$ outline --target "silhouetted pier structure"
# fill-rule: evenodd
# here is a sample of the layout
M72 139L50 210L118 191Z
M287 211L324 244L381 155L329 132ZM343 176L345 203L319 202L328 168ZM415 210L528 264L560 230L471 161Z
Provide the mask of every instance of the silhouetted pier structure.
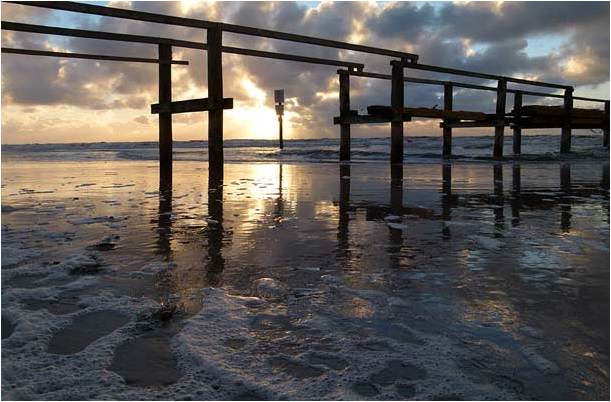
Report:
M521 154L521 134L523 129L538 128L561 128L561 153L571 152L571 129L603 129L603 146L609 147L609 100L574 96L571 86L421 64L415 54L393 50L252 27L72 2L15 2L11 3L100 16L202 29L207 33L207 43L168 38L37 25L2 21L2 30L157 45L158 59L49 51L43 50L2 48L3 53L126 62L155 63L159 65L159 102L151 106L151 113L159 115L159 149L160 169L171 174L172 160L172 114L208 111L208 153L210 173L214 180L223 178L223 110L233 108L233 98L224 97L222 54L226 53L272 59L339 67L339 116L334 118L334 123L340 125L340 161L350 160L350 127L354 124L391 123L391 164L402 164L404 155L404 123L416 118L440 119L443 132L442 155L447 158L452 154L452 130L456 128L477 127L494 127L493 158L503 159L504 128L513 128L513 154ZM391 75L364 71L364 63L224 46L222 38L224 32L255 37L287 41L390 57ZM171 83L172 65L187 65L187 61L172 59L172 51L174 47L207 50L208 98L173 101ZM390 105L368 106L368 114L362 115L350 109L350 76L387 80L391 81ZM454 87L496 92L496 112L489 114L477 111L458 111L453 108ZM404 103L406 82L442 86L444 94L444 109L420 107L407 108ZM495 81L496 87L449 81L404 76L405 69L409 69ZM523 105L523 96L531 96L563 99L563 107ZM534 86L562 90L562 94L537 92L518 88L507 88L508 84ZM574 100L604 103L604 109L578 109L573 107ZM515 95L513 111L506 113L507 93Z

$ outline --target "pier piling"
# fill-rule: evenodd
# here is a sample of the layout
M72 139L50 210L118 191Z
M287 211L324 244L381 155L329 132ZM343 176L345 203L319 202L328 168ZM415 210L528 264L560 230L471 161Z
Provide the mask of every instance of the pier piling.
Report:
M507 83L505 79L502 78L498 80L497 91L496 112L494 146L493 155L494 159L502 159L503 155L504 135L506 100Z
M219 25L207 29L208 63L207 69L208 73L208 97L210 104L208 128L208 146L209 168L213 175L222 178L223 174L224 155L223 154L223 87L222 64L222 31Z
M392 70L391 87L391 107L393 111L393 115L391 123L391 164L398 164L403 163L404 142L403 121L403 117L401 111L404 106L404 73L403 66L401 61L391 61Z
M514 99L513 132L513 155L521 155L521 137L522 133L521 122L520 123L521 117L522 99L523 97L522 92L516 91L514 95Z
M571 124L573 104L573 90L570 86L569 88L565 89L564 102L564 113L561 131L561 136L560 153L566 153L570 152L571 148Z
M450 119L444 119L443 134L443 143L442 154L445 159L451 157L452 151L452 128L447 125L452 122ZM450 83L446 83L444 86L444 111L452 111L453 105L453 85Z
M338 70L339 78L339 97L340 119L344 119L347 118L350 112L350 78L348 70ZM340 123L340 161L349 161L351 156L351 131L350 124L344 123Z
M159 113L159 125L158 129L159 133L159 150L160 172L165 176L168 172L171 176L172 166L172 115L169 111L166 113ZM158 64L159 80L158 90L159 92L159 105L165 105L169 108L172 101L171 66L169 63L172 59L172 49L171 45L161 44L158 47L160 64Z

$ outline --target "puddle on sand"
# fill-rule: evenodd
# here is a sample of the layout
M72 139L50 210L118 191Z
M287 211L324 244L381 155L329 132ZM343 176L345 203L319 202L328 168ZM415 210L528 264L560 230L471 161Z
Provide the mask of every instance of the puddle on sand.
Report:
M115 350L112 363L108 369L122 376L127 385L143 387L162 387L167 386L176 382L180 379L181 375L177 367L177 362L171 350L170 343L170 337L166 334L154 332L130 340L119 345Z
M2 339L9 338L12 334L14 332L15 326L12 322L4 317L2 317L1 320L1 337Z
M129 318L125 315L112 311L100 311L85 314L77 317L66 327L59 330L51 339L48 346L48 352L54 354L69 355L77 353L81 351L96 340L105 336L129 322Z

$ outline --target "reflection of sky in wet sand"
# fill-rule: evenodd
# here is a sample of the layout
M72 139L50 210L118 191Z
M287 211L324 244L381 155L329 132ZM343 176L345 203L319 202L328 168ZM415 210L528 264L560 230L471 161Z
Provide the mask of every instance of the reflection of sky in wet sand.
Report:
M456 164L443 170L442 165L406 165L401 175L384 164L354 164L341 172L336 164L227 164L223 187L209 188L205 162L176 162L172 183L159 183L156 165L134 161L123 163L72 163L3 164L3 247L14 249L2 261L19 266L19 253L38 252L30 264L61 261L108 236L120 236L115 249L99 253L106 263L119 269L101 275L96 289L112 289L119 294L137 289L158 302L172 300L194 315L201 309L201 288L219 287L237 295L251 295L254 280L270 276L296 291L320 295L320 288L330 276L347 287L347 294L313 298L309 308L280 303L274 308L298 321L323 312L346 322L350 332L389 334L397 330L379 326L378 320L394 320L397 325L435 333L457 331L454 336L476 344L487 343L517 351L536 345L539 353L560 366L566 383L559 390L543 389L540 395L578 395L582 392L604 392L604 379L585 386L576 373L595 360L600 365L608 354L608 327L609 199L600 164L526 164L520 165ZM151 278L130 277L127 273L158 262L167 268ZM533 327L545 334L545 342L526 336L523 327ZM409 316L387 314L407 304L411 310ZM417 316L434 317L442 331L427 319L418 324ZM10 281L17 269L12 268L8 276ZM519 378L529 387L528 378Z

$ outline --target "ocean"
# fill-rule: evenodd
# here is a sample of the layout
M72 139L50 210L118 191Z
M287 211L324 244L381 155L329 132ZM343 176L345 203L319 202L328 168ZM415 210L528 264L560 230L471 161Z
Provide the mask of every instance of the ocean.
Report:
M87 161L96 160L158 160L158 142L105 142L97 143L2 145L2 159L37 160ZM285 150L279 151L276 140L228 140L224 141L225 161L238 163L267 162L306 163L335 162L339 159L339 139L313 139L311 140L285 140ZM492 152L493 136L454 136L453 141L453 152L454 160L467 162L490 161ZM543 161L559 160L559 135L530 135L523 137L521 160ZM407 137L405 147L405 163L438 163L440 160L442 141L441 137ZM353 162L368 162L387 161L390 157L390 138L352 138L351 153ZM608 152L602 148L602 137L599 133L589 135L573 135L573 154L562 158L575 159L604 159L608 157ZM175 161L208 161L207 141L175 141L173 151ZM505 142L505 154L511 157L512 137L508 135Z

